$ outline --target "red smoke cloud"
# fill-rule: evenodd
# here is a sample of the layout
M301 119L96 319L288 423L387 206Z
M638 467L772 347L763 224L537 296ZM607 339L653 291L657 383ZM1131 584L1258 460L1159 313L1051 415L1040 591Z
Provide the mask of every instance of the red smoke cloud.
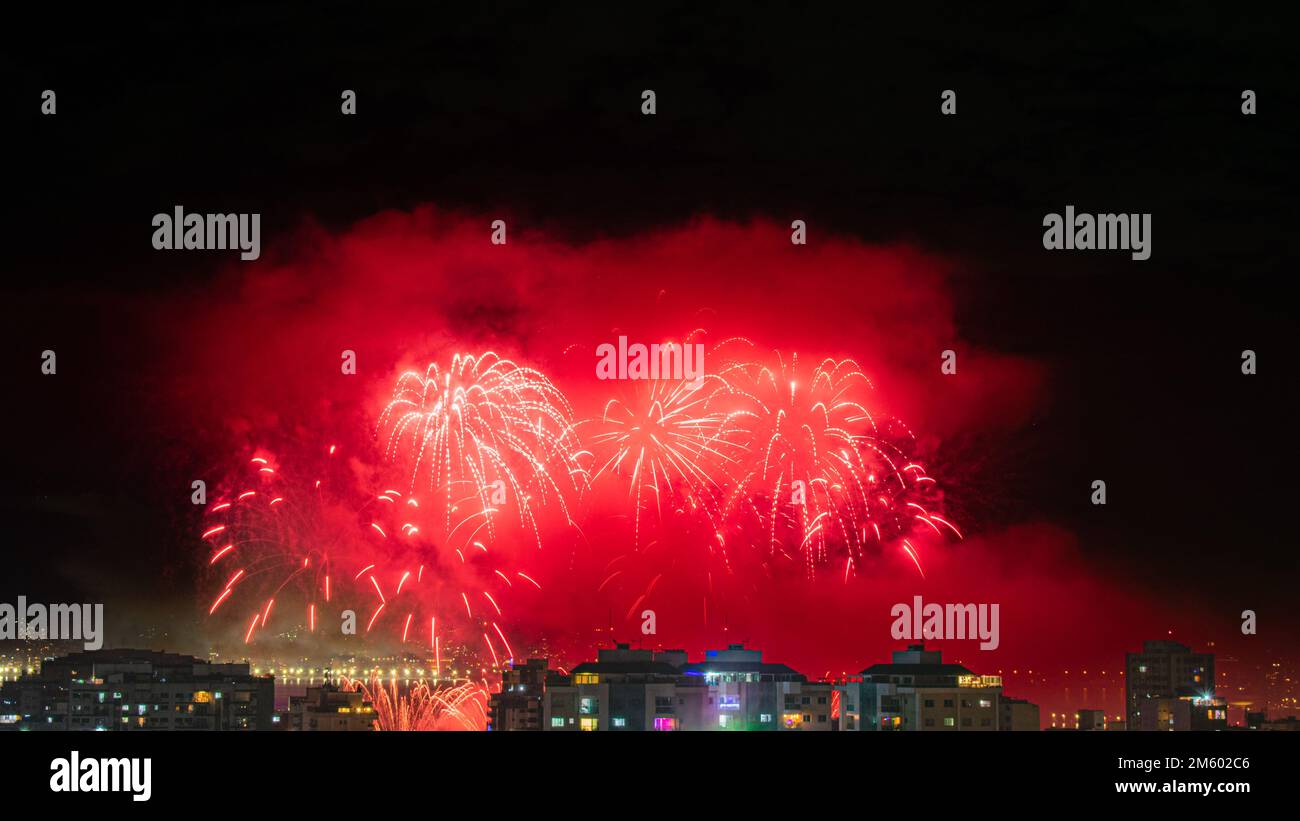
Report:
M1010 439L1043 404L1046 372L1042 363L975 347L961 337L946 283L950 263L909 247L874 247L843 237L817 237L807 246L792 246L787 228L773 223L731 224L708 219L628 237L569 244L514 226L504 247L490 244L490 218L452 214L425 207L410 213L383 213L336 236L309 225L277 244L258 263L235 265L206 288L166 307L163 333L171 342L166 414L179 429L202 430L199 447L236 450L277 440L342 442L356 454L372 447L376 421L398 372L465 351L492 350L543 371L565 393L579 418L599 416L612 385L595 379L596 346L622 335L648 343L680 338L699 328L708 343L736 336L805 361L851 356L874 381L879 410L902 419L918 435L918 459L928 463L950 438L972 433L992 442ZM831 567L814 582L786 573L728 575L700 546L708 537L672 521L643 546L628 544L627 511L587 510L578 530L549 520L543 550L519 554L520 568L544 581L544 592L509 613L517 653L544 645L572 663L611 638L642 640L632 591L612 585L600 590L611 558L633 549L642 581L662 572L681 575L657 586L641 605L656 610L658 632L646 645L685 646L694 654L707 647L744 639L809 674L858 670L899 644L889 637L890 606L920 593L927 601L1000 603L1001 648L983 654L970 642L948 648L979 672L1073 659L1112 664L1162 621L1083 561L1070 534L1041 522L991 533L981 524L978 506L965 505L964 541L951 540L924 552L925 579L904 554L881 554L848 579ZM940 374L941 351L957 351L958 374ZM341 374L342 352L355 351L358 375ZM936 475L939 485L959 494L963 477Z

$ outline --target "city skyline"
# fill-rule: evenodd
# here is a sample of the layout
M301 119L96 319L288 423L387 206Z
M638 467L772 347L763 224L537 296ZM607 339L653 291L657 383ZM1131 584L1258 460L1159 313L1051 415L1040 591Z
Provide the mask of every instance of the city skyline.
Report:
M312 687L356 681L391 682L404 688L423 682L445 686L468 685L482 696L485 714L447 729L472 729L486 719L486 703L500 692L500 677L532 666L534 659L522 660L491 669L452 668L449 664L436 675L432 659L415 654L377 659L353 656L338 658L318 668L258 659L222 659L211 653L205 663L245 666L249 675L275 678L275 704L286 720L292 710L284 709L291 699L302 699ZM996 676L1003 698L1028 700L1039 712L1039 729L1076 729L1081 714L1096 712L1108 730L1128 724L1124 663L1117 672L1077 670L1041 671L985 668L956 656L947 656L944 661L979 676ZM1225 727L1241 727L1253 722L1295 719L1300 686L1289 669L1279 662L1261 671L1249 686L1241 683L1252 679L1220 668L1210 691L1198 688L1197 697L1218 696L1227 712L1223 717ZM40 660L29 656L25 668L6 653L0 657L0 683L40 675ZM680 654L674 661L684 664L697 654L674 648L615 642L594 649L593 656L609 652L611 646L655 655ZM861 671L809 673L786 667L788 673L808 682L839 686L861 678ZM64 659L114 657L123 653L154 652L111 648L100 651L77 651ZM553 675L589 663L580 658L567 665L560 659L544 659ZM696 664L703 671L718 651L701 649ZM1164 639L1144 642L1143 646L1179 645ZM942 654L941 645L920 643L919 648ZM723 646L733 650L750 649L743 641ZM1129 667L1133 658L1144 658L1140 649L1128 651ZM59 655L48 645L44 652L51 658ZM1211 669L1216 664L1212 646L1209 654ZM1171 689L1169 696L1188 695ZM904 648L891 651L897 656Z
M962 17L943 48L928 47L904 10L846 13L830 27L808 15L690 9L685 28L594 16L575 32L559 10L529 10L509 24L485 9L465 9L465 26L405 25L382 50L323 20L265 20L281 48L267 50L231 19L212 19L191 44L156 37L105 39L95 27L19 59L14 75L16 236L0 325L12 395L0 505L5 538L0 637L19 629L10 603L101 606L104 647L156 647L312 669L335 657L430 658L438 669L489 671L536 654L578 665L612 640L701 649L745 642L816 679L848 674L900 647L892 608L915 602L976 608L973 642L908 627L955 662L1003 677L1057 718L1088 708L1125 715L1123 657L1149 640L1172 640L1215 653L1230 702L1269 700L1300 656L1291 537L1282 515L1295 495L1293 417L1300 383L1290 376L1289 199L1272 183L1289 147L1278 126L1290 110L1266 26L1247 23L1194 49L1149 46L1174 18L1145 12L1121 38L1095 20L1036 45ZM190 66L182 78L157 71L160 59ZM1050 42L1068 58L1035 69ZM375 57L411 54L401 71Z

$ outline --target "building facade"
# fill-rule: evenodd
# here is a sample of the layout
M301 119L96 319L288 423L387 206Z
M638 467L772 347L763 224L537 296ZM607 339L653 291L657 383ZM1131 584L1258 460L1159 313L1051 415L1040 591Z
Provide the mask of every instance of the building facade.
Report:
M500 691L491 695L488 707L488 730L493 731L539 731L543 729L543 697L549 672L547 658L531 658L522 666L512 666L502 671L502 686Z
M892 663L873 665L860 672L860 679L837 685L841 695L838 728L847 731L996 731L1001 727L1001 677L978 675L960 665L943 663L940 651L927 651L921 643L893 653Z
M1150 731L1222 730L1227 728L1227 703L1225 699L1214 697L1157 697L1141 698L1138 703L1138 724L1131 725L1132 729Z
M290 696L288 706L287 729L293 731L370 731L374 729L375 715L373 705L366 701L363 692L345 690L331 684L324 684L316 687L309 687L304 696Z
M749 730L810 731L834 729L831 684L811 681L786 665L764 662L760 651L733 644L724 650L708 650L702 662L690 663L684 650L656 651L632 648L626 643L611 648L599 650L597 660L579 665L566 675L546 669L544 660L530 660L526 665L503 672L502 691L492 696L489 713L492 729L562 731L744 731Z
M999 724L998 729L1002 731L1039 731L1041 728L1040 711L1037 705L1022 699L1013 698L1002 695L999 700Z
M1145 641L1142 653L1126 653L1126 724L1131 729L1171 729L1179 718L1169 703L1161 706L1163 701L1171 699L1213 699L1215 694L1215 659L1213 653L1195 653L1188 647L1176 641Z
M274 677L251 675L248 664L214 664L189 656L155 651L122 649L79 652L44 662L39 674L23 677L0 688L0 729L35 730L232 730L275 729Z

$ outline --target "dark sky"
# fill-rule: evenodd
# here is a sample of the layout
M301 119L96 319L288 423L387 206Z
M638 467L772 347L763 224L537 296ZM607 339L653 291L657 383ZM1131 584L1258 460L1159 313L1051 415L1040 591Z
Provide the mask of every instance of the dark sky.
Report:
M880 10L755 12L681 4L626 20L605 12L420 10L360 17L335 4L318 4L309 18L283 10L170 9L144 19L36 18L10 29L18 43L3 82L10 233L2 335L9 364L4 512L4 597L76 583L93 594L107 577L170 597L189 584L168 540L182 514L156 501L211 455L190 451L173 396L157 396L158 337L140 327L220 281L224 256L152 252L149 217L180 202L198 209L260 212L268 257L308 220L333 233L384 210L435 207L508 218L559 242L628 237L707 214L726 220L805 218L816 235L913 245L946 262L946 284L959 337L983 350L1030 359L1045 369L1048 396L1014 432L960 431L936 455L938 466L982 455L972 483L989 489L975 517L985 530L1045 519L1075 534L1094 571L1137 582L1177 609L1265 607L1288 603L1295 585L1294 533L1289 523L1296 487L1294 340L1295 213L1296 63L1286 24L1266 16L1228 18L1195 3L1171 17L1138 10L1071 19L1044 12L950 12L925 19ZM1070 204L1082 210L1153 213L1153 258L1043 251L1041 217ZM36 357L48 346L60 352L58 383L39 376ZM1111 499L1103 512L1088 503L1088 484L1105 478ZM358 91L360 116L338 116L340 89ZM958 91L958 117L939 117L939 92ZM43 88L58 91L57 117L37 113ZM658 115L639 116L641 89L657 90ZM1240 375L1242 349L1259 352L1259 375ZM1259 93L1259 115L1240 115L1243 88Z

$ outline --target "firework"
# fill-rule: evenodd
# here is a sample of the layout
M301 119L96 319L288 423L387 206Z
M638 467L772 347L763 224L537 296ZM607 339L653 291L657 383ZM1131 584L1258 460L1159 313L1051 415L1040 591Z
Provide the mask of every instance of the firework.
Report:
M373 705L375 712L374 729L382 731L480 730L486 725L487 690L480 685L468 682L452 685L431 685L421 680L401 687L395 678L385 684L377 675L367 682L345 678L342 683L345 690L362 692L365 699Z
M376 496L368 510L367 536L371 547L355 561L358 566L351 579L366 599L362 629L367 635L377 631L389 631L404 643L417 642L433 653L436 667L440 670L442 650L450 640L474 648L495 667L515 655L504 624L504 607L512 596L541 589L539 581L511 565L508 551L498 549L476 539L465 547L449 547L430 536L442 512L430 510L417 499L389 488Z
M236 619L245 644L251 643L260 631L289 635L304 629L314 633L328 611L335 614L340 610L340 575L347 559L363 547L357 532L357 513L333 492L337 472L331 462L336 449L330 446L322 464L306 475L282 468L270 453L260 453L247 460L221 498L210 505L202 522L200 540L205 551L203 562L214 591L207 603L207 616L221 620Z
M842 560L846 579L871 549L898 546L923 574L914 534L921 527L940 535L961 535L948 520L930 510L934 480L909 454L915 437L899 420L873 413L867 405L874 386L854 361L825 359L813 368L801 367L797 356L787 359L777 354L773 363L739 359L726 362L719 371L738 407L735 426L746 437L749 459L736 476L726 506L728 517L741 529L748 529L769 556L780 556L800 562L809 577L825 566Z
M539 548L542 540L536 517L537 505L553 499L569 520L567 496L582 489L586 475L578 464L571 409L562 393L541 373L489 353L480 355L456 354L446 368L431 363L424 372L408 371L399 376L392 397L379 418L378 431L385 458L398 467L406 478L408 492L419 497L436 513L436 537L441 544L463 549L475 542L495 538L497 514L509 508L520 526L531 532Z
M810 369L795 357L761 356L749 340L733 337L714 346L708 358L709 369L702 381L644 381L632 386L635 402L608 401L602 417L584 423L597 457L591 481L621 479L632 504L632 539L629 548L615 551L595 578L597 592L617 601L618 612L630 620L657 597L677 601L696 597L702 623L754 596L760 582L790 563L812 579L831 567L846 581L866 566L868 555L892 550L924 577L921 548L927 537L961 537L955 526L940 514L935 482L914 457L915 437L902 422L873 409L874 386L854 361L826 359ZM659 526L651 538L641 538L645 512L656 514ZM665 510L702 516L678 515L667 526ZM623 544L616 531L604 543Z
M610 399L599 419L587 420L586 425L596 429L590 440L598 458L592 476L593 483L603 476L622 477L634 509L634 543L640 543L642 513L653 510L657 518L663 518L666 504L681 510L703 511L716 526L727 483L727 467L737 463L744 447L731 439L730 415L717 408L714 401L724 384L717 377L707 376L696 382L656 380L647 383L633 402Z
M362 496L352 492L347 470L331 470L328 464L318 473L302 474L280 467L270 455L258 455L248 462L247 478L236 483L228 499L213 505L205 519L201 536L214 593L206 603L209 617L225 622L232 618L246 645L267 634L287 638L316 633L325 624L333 631L346 611L353 611L355 632L364 638L381 637L385 643L416 644L429 651L439 671L444 648L468 648L496 666L515 655L503 623L503 607L516 587L524 591L541 589L534 577L508 566L502 556L478 541L463 549L438 548L425 534L427 518L417 500L392 489Z
M873 410L873 385L854 361L826 359L809 368L796 357L755 356L753 343L736 338L714 347L708 372L698 381L646 380L627 387L631 399L608 399L600 417L575 425L565 398L542 373L490 355L455 355L448 366L401 374L376 426L382 455L369 464L354 458L340 471L333 446L321 456L325 463L303 472L280 467L269 454L257 454L205 518L201 535L213 588L204 602L210 616L234 626L247 644L266 634L291 638L353 610L356 635L426 649L440 672L442 655L465 649L496 669L515 656L505 611L542 587L529 559L542 544L538 511L551 501L571 526L570 501L599 482L615 499L610 533L598 543L615 545L593 582L598 593L619 597L628 617L670 587L700 595L703 621L709 623L710 599L729 588L748 598L757 589L755 572L767 577L786 562L812 578L832 566L848 580L875 551L895 550L924 577L924 540L962 536L944 516L934 481L914 456L915 438L902 422ZM590 453L578 444L578 428L592 431ZM646 515L658 524L652 538L641 540Z

